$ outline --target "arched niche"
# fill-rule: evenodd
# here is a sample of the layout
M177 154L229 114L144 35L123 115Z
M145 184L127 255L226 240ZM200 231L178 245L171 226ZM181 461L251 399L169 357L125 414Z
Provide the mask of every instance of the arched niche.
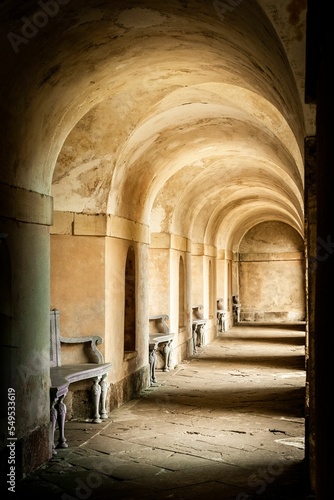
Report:
M136 347L136 270L135 253L134 248L130 245L127 254L125 269L125 284L124 307L124 352L130 352L135 351Z

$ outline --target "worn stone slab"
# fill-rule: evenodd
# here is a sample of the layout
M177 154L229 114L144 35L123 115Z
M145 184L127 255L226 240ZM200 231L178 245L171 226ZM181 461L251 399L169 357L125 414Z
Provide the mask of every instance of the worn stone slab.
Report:
M26 479L24 483L17 485L16 491L13 495L13 498L17 498L21 499L28 498L34 498L34 500L59 500L64 492L63 485L58 486L42 479L43 478L38 478L38 484L36 484L36 478L30 480Z
M174 470L162 469L157 475L145 478L146 484L159 489L167 491L170 491L181 486L201 485L204 482L225 480L227 481L230 476L234 476L238 471L240 469L245 476L245 471L237 467L227 464L209 463L211 464L189 467L183 470ZM140 481L136 478L135 482L140 485Z
M87 477L86 473L94 472L110 480L91 490L89 500L121 499L126 500L180 499L220 498L224 500L244 498L298 500L303 477L304 445L303 447L305 372L301 366L303 347L301 339L290 335L287 329L274 329L278 339L272 339L273 330L249 338L249 332L241 335L242 329L235 328L229 337L219 338L201 350L196 359L192 359L168 373L158 373L162 383L143 392L142 396L112 411L107 422L97 426L84 422L66 422L66 432L72 444L70 449L62 450L36 476L44 494L45 476L50 484L50 493L42 499L53 500L52 492L58 491L63 483L74 498L73 479ZM251 328L253 334L259 330ZM80 446L72 447L80 441Z
M86 469L85 471L78 471L61 475L59 474L44 474L43 479L49 483L54 485L61 489L63 493L67 493L75 498L81 498L90 496L92 492L103 487L111 491L115 482L118 482L106 475L101 473L97 470Z
M125 454L131 451L141 450L143 448L142 446L128 441L124 439L113 438L112 436L108 436L104 434L104 435L95 436L91 439L89 443L89 447L95 450L106 454L113 455L120 453Z
M151 475L155 475L159 471L160 467L155 467L154 465L146 464L142 462L136 462L132 460L128 460L113 456L105 456L103 457L85 457L71 458L71 463L96 471L101 474L108 476L113 479L117 478L122 480L143 477Z
M201 484L191 485L175 488L167 491L165 496L159 498L179 498L184 500L196 498L197 499L206 499L212 497L218 498L222 498L225 500L231 499L235 500L237 496L241 491L240 488L233 486L220 483L216 482L202 482Z

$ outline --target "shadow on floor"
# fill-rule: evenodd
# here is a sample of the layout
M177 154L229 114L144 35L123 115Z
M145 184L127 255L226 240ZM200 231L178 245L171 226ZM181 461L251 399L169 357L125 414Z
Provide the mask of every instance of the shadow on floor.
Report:
M48 500L206 500L211 497L224 500L305 500L304 411L305 395L304 348L299 339L300 331L284 325L282 329L276 325L277 337L290 340L279 342L265 340L273 327L252 326L251 330L240 326L220 336L190 359L185 361L169 372L157 372L158 383L144 391L141 396L112 411L107 421L100 424L76 421L67 422L66 431L69 447L59 453L40 469L18 485L16 498L30 498Z

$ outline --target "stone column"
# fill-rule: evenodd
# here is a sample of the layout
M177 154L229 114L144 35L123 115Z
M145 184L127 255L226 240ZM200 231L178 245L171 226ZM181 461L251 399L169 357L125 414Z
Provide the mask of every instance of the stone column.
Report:
M16 462L17 479L24 472L28 473L49 459L52 453L50 422L49 369L50 361L49 318L50 297L49 234L49 226L51 222L52 204L50 198L31 191L0 184L0 218L1 250L6 259L6 272L5 289L1 292L5 299L5 303L1 299L0 315L4 323L1 339L1 365L5 366L3 383L6 389L10 387L14 389L17 402L15 430L17 441L17 449L22 448L22 453L17 454Z

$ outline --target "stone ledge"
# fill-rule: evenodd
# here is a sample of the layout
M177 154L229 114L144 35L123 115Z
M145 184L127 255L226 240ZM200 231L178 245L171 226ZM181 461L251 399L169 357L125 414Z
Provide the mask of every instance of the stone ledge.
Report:
M0 214L5 217L19 221L29 223L45 225L52 225L53 211L53 198L50 196L32 191L27 190L23 188L11 186L1 183L0 184Z

